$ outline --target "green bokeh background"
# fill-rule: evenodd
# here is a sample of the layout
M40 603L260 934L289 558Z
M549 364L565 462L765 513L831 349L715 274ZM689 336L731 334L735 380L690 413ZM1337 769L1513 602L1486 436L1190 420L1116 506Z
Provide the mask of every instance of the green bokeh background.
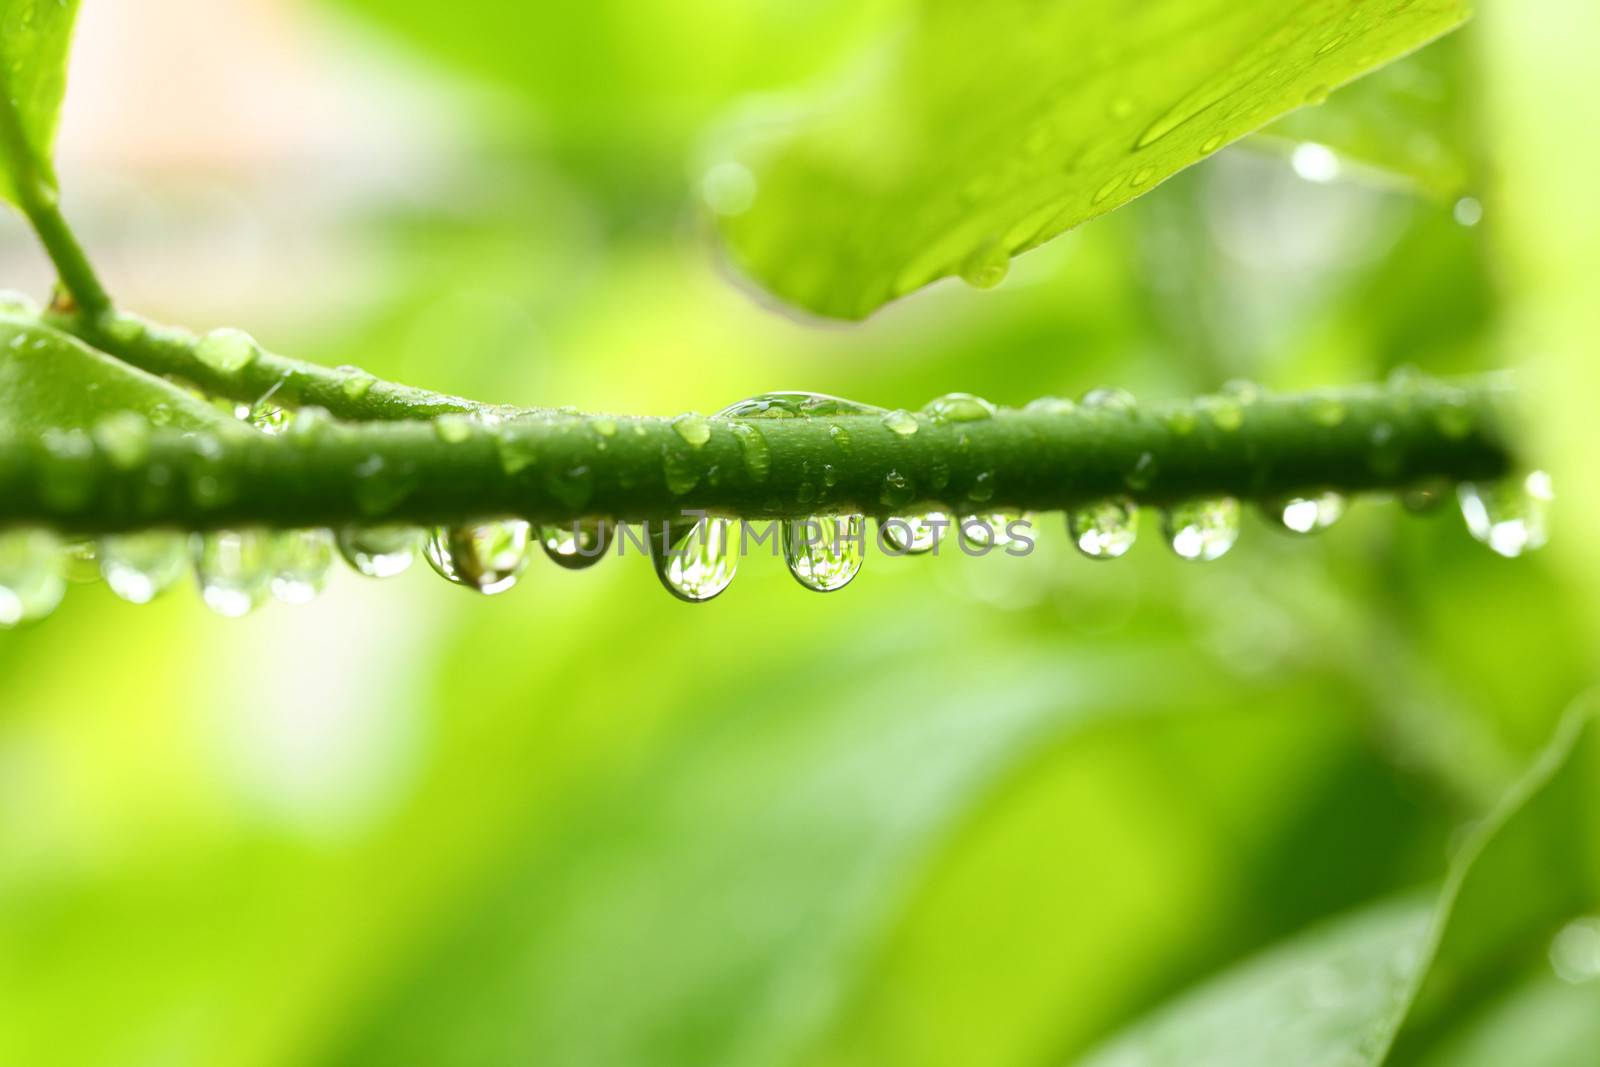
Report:
M699 608L672 601L637 556L573 574L537 560L512 593L479 599L418 569L382 584L340 572L317 604L220 621L188 589L141 609L80 585L48 624L0 635L0 1063L30 1064L1034 1065L1068 1063L1178 992L1323 919L1438 882L1453 845L1526 765L1594 674L1586 595L1558 554L1503 561L1469 540L1451 506L1423 516L1364 499L1325 536L1296 540L1251 514L1236 550L1216 564L1186 565L1161 546L1154 515L1129 558L1105 565L1075 555L1057 514L1039 517L1039 550L1030 558L869 559L856 583L831 597L806 593L774 558L747 558L727 595ZM1023 258L991 293L944 282L849 329L803 321L770 307L722 266L700 185L723 121L763 95L826 82L901 18L903 4L616 0L580 5L351 0L291 10L316 62L380 64L447 115L449 159L427 158L289 231L298 198L347 180L318 155L198 168L185 158L115 178L63 166L113 287L153 315L199 327L235 320L276 349L486 400L644 413L715 409L754 392L798 387L900 408L960 389L1009 405L1109 384L1164 398L1247 377L1279 390L1380 378L1404 363L1442 374L1506 364L1507 277L1475 28L1427 51L1279 132L1340 143L1371 166L1325 184L1302 180L1272 143L1231 149L1122 210ZM292 234L316 236L315 285L291 268L251 286L185 292L183 256L246 226L269 264ZM7 264L32 256L19 223L0 229ZM1458 195L1482 201L1482 225L1457 224Z

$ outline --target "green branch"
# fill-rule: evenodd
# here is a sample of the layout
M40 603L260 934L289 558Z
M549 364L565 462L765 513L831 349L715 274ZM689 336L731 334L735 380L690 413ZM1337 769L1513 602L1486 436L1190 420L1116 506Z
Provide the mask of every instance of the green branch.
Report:
M690 509L753 518L830 513L894 514L1058 509L1117 495L1154 505L1224 495L1264 501L1296 493L1397 489L1434 479L1487 480L1506 475L1514 465L1501 433L1514 392L1506 377L1455 381L1412 380L1287 396L1218 396L1140 407L1041 404L964 421L877 413L795 418L633 418L548 414L498 422L454 413L433 421L348 424L306 412L282 435L270 436L242 427L200 434L153 428L130 436L124 426L113 448L79 433L0 443L0 523L40 523L83 534L164 525L201 529L243 525L338 526L354 523L452 523L503 515L557 522L589 515L632 521L673 519Z
M250 403L270 394L275 403L293 407L319 406L338 418L356 421L426 419L453 413L527 414L526 410L497 408L461 398L381 380L354 367L330 368L266 351L242 331L227 329L200 336L185 329L153 323L132 314L119 313L98 316L80 313L46 315L46 322L131 365L158 376L190 382L209 395Z

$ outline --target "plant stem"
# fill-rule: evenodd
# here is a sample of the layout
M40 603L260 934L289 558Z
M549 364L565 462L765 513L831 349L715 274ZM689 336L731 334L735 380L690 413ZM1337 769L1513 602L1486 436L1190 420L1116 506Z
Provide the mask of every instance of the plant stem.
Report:
M270 393L276 403L295 407L314 406L324 408L336 417L353 421L427 419L450 413L517 413L466 399L381 380L352 367L330 368L259 349L246 365L230 368L207 362L201 354L202 338L185 329L152 323L126 312L112 315L56 314L44 316L48 324L73 334L97 348L151 374L188 381L210 395L251 403Z
M1505 376L1445 381L1419 380L1259 398L1209 397L1124 410L1007 411L975 421L942 423L919 414L915 433L895 432L879 415L743 420L712 418L708 440L696 448L670 419L547 414L501 422L457 415L426 422L339 423L325 417L305 419L277 437L229 425L224 432L200 435L153 429L132 462L124 445L115 458L97 449L66 449L50 438L0 443L0 523L41 523L84 534L160 525L200 529L242 525L337 526L354 523L455 523L503 515L558 522L592 514L626 521L669 520L692 510L754 518L852 512L880 516L940 509L952 513L1060 509L1114 495L1153 505L1221 495L1269 501L1292 493L1399 489L1432 479L1487 480L1505 475L1515 466L1501 435L1515 391Z
M77 313L87 319L96 320L106 317L112 309L111 299L99 280L83 249L60 210L58 197L54 190L37 182L26 183L21 194L21 206L55 267L62 287L72 299Z

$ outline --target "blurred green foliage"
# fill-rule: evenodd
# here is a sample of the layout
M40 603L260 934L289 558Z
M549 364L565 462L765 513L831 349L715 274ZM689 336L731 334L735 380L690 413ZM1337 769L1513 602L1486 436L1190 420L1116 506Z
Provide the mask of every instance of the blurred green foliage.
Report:
M776 559L749 558L726 597L697 609L670 600L636 556L580 573L538 566L507 596L475 599L420 572L381 586L345 576L314 606L221 623L184 595L134 609L97 587L76 589L48 625L0 636L0 1063L157 1064L1008 1065L1219 1061L1373 1062L1413 970L1429 965L1396 1062L1578 1067L1593 1048L1598 985L1556 976L1548 948L1567 922L1597 910L1594 728L1557 750L1492 836L1470 837L1537 756L1594 672L1590 603L1560 554L1503 561L1467 540L1449 506L1419 517L1374 500L1317 540L1294 540L1254 519L1230 556L1199 568L1170 557L1147 519L1144 543L1116 564L1077 559L1052 515L1031 558L871 560L853 586L828 598L800 591ZM372 200L339 219L337 238L351 263L384 262L373 292L307 319L287 278L283 321L248 323L275 347L485 399L640 412L707 409L768 388L807 388L900 407L960 388L1006 404L1108 384L1172 396L1245 375L1276 389L1370 379L1408 362L1437 373L1498 365L1505 304L1493 249L1503 208L1467 145L1495 140L1463 76L1437 106L1485 222L1463 228L1447 203L1355 174L1309 183L1274 156L1231 149L1111 216L1024 257L992 293L940 284L849 330L821 329L764 309L719 273L705 226L706 130L761 91L787 89L903 33L896 5L340 3L437 60L440 87L472 78L500 95L462 120L473 136L448 195ZM1444 922L1431 958L1418 945L1432 921Z

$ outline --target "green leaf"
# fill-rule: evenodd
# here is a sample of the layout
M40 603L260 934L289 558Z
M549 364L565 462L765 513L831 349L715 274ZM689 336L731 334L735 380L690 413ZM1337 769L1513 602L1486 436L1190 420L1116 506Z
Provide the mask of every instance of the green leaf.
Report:
M67 54L79 0L0 0L0 196L19 205L54 194L56 183L51 156L60 108L65 89Z
M1481 1045L1492 1037L1469 1033L1487 1000L1515 1000L1531 969L1540 967L1552 937L1568 922L1600 906L1600 727L1591 714L1573 719L1490 823L1457 859L1436 910L1409 899L1380 905L1304 934L1214 979L1149 1017L1082 1062L1082 1067L1189 1067L1306 1064L1372 1065L1412 1060L1432 1047L1451 1040L1451 1027L1466 1028L1465 1044Z
M906 35L844 100L768 137L748 139L734 160L754 177L755 198L733 197L723 228L735 262L780 298L822 315L858 320L895 298L945 276L960 274L981 287L999 282L1012 256L1117 207L1214 151L1460 24L1467 14L1466 0L1310 0L1287 7L1278 0L1155 0L1135 5L1118 0L1009 0L981 5L930 0Z
M138 370L55 329L0 312L0 436L33 437L48 430L91 429L109 414L132 411L163 425L194 428L215 426L230 422L206 402L160 378Z

